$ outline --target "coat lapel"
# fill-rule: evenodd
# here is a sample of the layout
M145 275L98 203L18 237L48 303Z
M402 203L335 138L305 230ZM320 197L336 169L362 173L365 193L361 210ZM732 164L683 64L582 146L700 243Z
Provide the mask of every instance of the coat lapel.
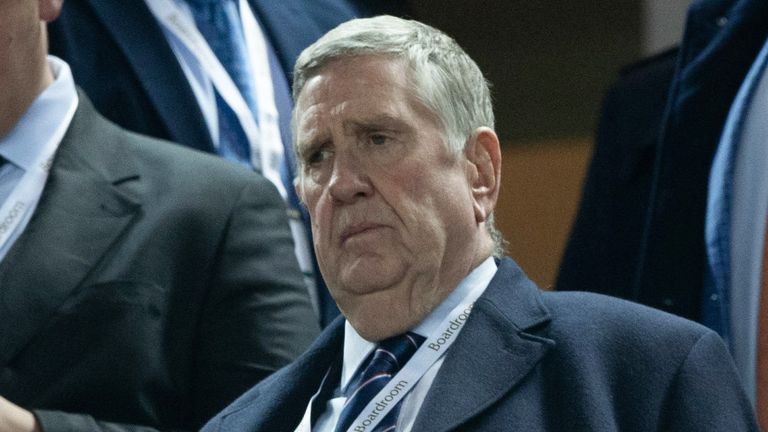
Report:
M262 28L273 48L287 77L291 80L295 61L303 49L314 42L321 36L341 22L360 15L358 6L344 2L320 0L309 2L302 0L285 0L277 2L249 0L250 5Z
M157 111L169 133L171 140L193 148L209 152L213 151L213 144L201 111L186 77L165 37L159 24L143 1L99 0L91 0L90 4L125 56L149 99Z
M341 361L340 356L343 351L344 327L343 317L339 317L330 324L307 351L293 363L277 372L244 395L221 413L221 425L214 430L231 431L241 430L270 432L294 430L301 420L312 396L319 390L323 378L333 361Z
M129 156L118 143L114 148L103 145L115 140L115 129L95 113L84 95L80 93L80 104L71 125L60 146L38 207L26 228L0 265L0 351L0 365L7 364L54 313L61 304L86 277L112 243L130 223L139 206L138 192L134 189L139 179Z
M541 337L530 331L534 327L541 329L549 322L549 315L540 298L538 289L523 273L511 259L504 259L486 291L476 303L471 316L455 343L448 352L444 362L423 404L413 429L424 432L445 431L455 428L475 416L481 415L484 410L504 396L531 371L554 344L551 340Z

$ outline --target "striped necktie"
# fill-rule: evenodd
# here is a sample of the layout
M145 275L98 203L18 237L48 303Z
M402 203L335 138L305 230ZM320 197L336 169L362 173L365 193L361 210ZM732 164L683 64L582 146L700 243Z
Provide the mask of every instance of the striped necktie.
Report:
M257 105L245 40L237 4L235 0L186 0L191 11L198 29L240 92L252 113L257 113ZM219 128L219 143L218 151L224 158L238 162L248 167L253 167L251 160L260 160L256 158L252 158L250 144L235 113L217 91L216 98Z
M382 341L366 362L358 371L349 384L345 393L347 400L340 415L335 432L346 432L365 407L373 398L392 378L412 356L425 339L421 336L414 333L408 333L392 337ZM400 408L399 402L381 421L375 429L371 432L388 431L394 430Z

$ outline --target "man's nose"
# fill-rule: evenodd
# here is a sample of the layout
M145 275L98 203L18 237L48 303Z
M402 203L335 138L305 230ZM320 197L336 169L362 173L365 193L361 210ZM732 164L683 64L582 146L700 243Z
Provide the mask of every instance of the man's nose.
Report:
M360 198L369 197L373 190L365 165L359 158L352 154L346 152L343 154L337 154L334 160L334 165L329 185L330 194L334 201L341 203L351 203Z

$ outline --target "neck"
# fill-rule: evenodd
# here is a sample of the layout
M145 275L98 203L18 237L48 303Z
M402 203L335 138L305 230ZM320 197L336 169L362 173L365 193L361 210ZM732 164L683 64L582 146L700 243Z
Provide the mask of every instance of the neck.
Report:
M52 72L47 62L45 38L41 38L34 54L24 58L19 58L8 67L6 76L1 76L4 88L0 92L0 137L4 137L12 129L34 101L54 80Z
M441 263L438 271L430 266L412 271L411 277L398 282L411 288L392 288L378 292L363 301L355 301L354 309L348 309L339 303L342 312L361 337L369 341L376 342L411 330L421 322L447 298L465 278L490 256L489 244L482 243L472 253L450 262ZM409 297L404 300L403 296L391 296L392 292L408 293Z

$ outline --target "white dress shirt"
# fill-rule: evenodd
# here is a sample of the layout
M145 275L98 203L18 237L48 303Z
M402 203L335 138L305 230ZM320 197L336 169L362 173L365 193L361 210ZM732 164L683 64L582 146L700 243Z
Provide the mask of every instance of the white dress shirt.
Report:
M0 139L0 155L7 161L0 169L0 205L5 202L21 182L23 176L29 171L40 157L47 143L53 138L56 131L61 127L68 127L72 117L68 115L71 106L78 98L70 68L63 60L48 55L48 64L53 73L54 81L39 95L11 131ZM4 257L26 227L36 207L43 189L39 187L24 199L32 202L6 243L0 245L0 262ZM59 142L56 142L54 147L58 148Z
M422 336L427 337L437 331L441 323L455 307L462 303L473 302L482 295L496 272L497 267L493 258L489 257L469 274L443 302L439 305L419 324L412 331ZM350 324L346 321L344 332L343 360L340 385L337 390L344 389L348 384L357 370L368 356L375 348L375 344L366 340L359 335ZM443 356L438 361L434 363L402 402L396 430L404 432L411 431L422 404L442 364ZM333 431L337 423L346 399L344 396L330 399L326 405L325 411L321 414L312 430L324 432ZM311 400L306 410L311 410Z

